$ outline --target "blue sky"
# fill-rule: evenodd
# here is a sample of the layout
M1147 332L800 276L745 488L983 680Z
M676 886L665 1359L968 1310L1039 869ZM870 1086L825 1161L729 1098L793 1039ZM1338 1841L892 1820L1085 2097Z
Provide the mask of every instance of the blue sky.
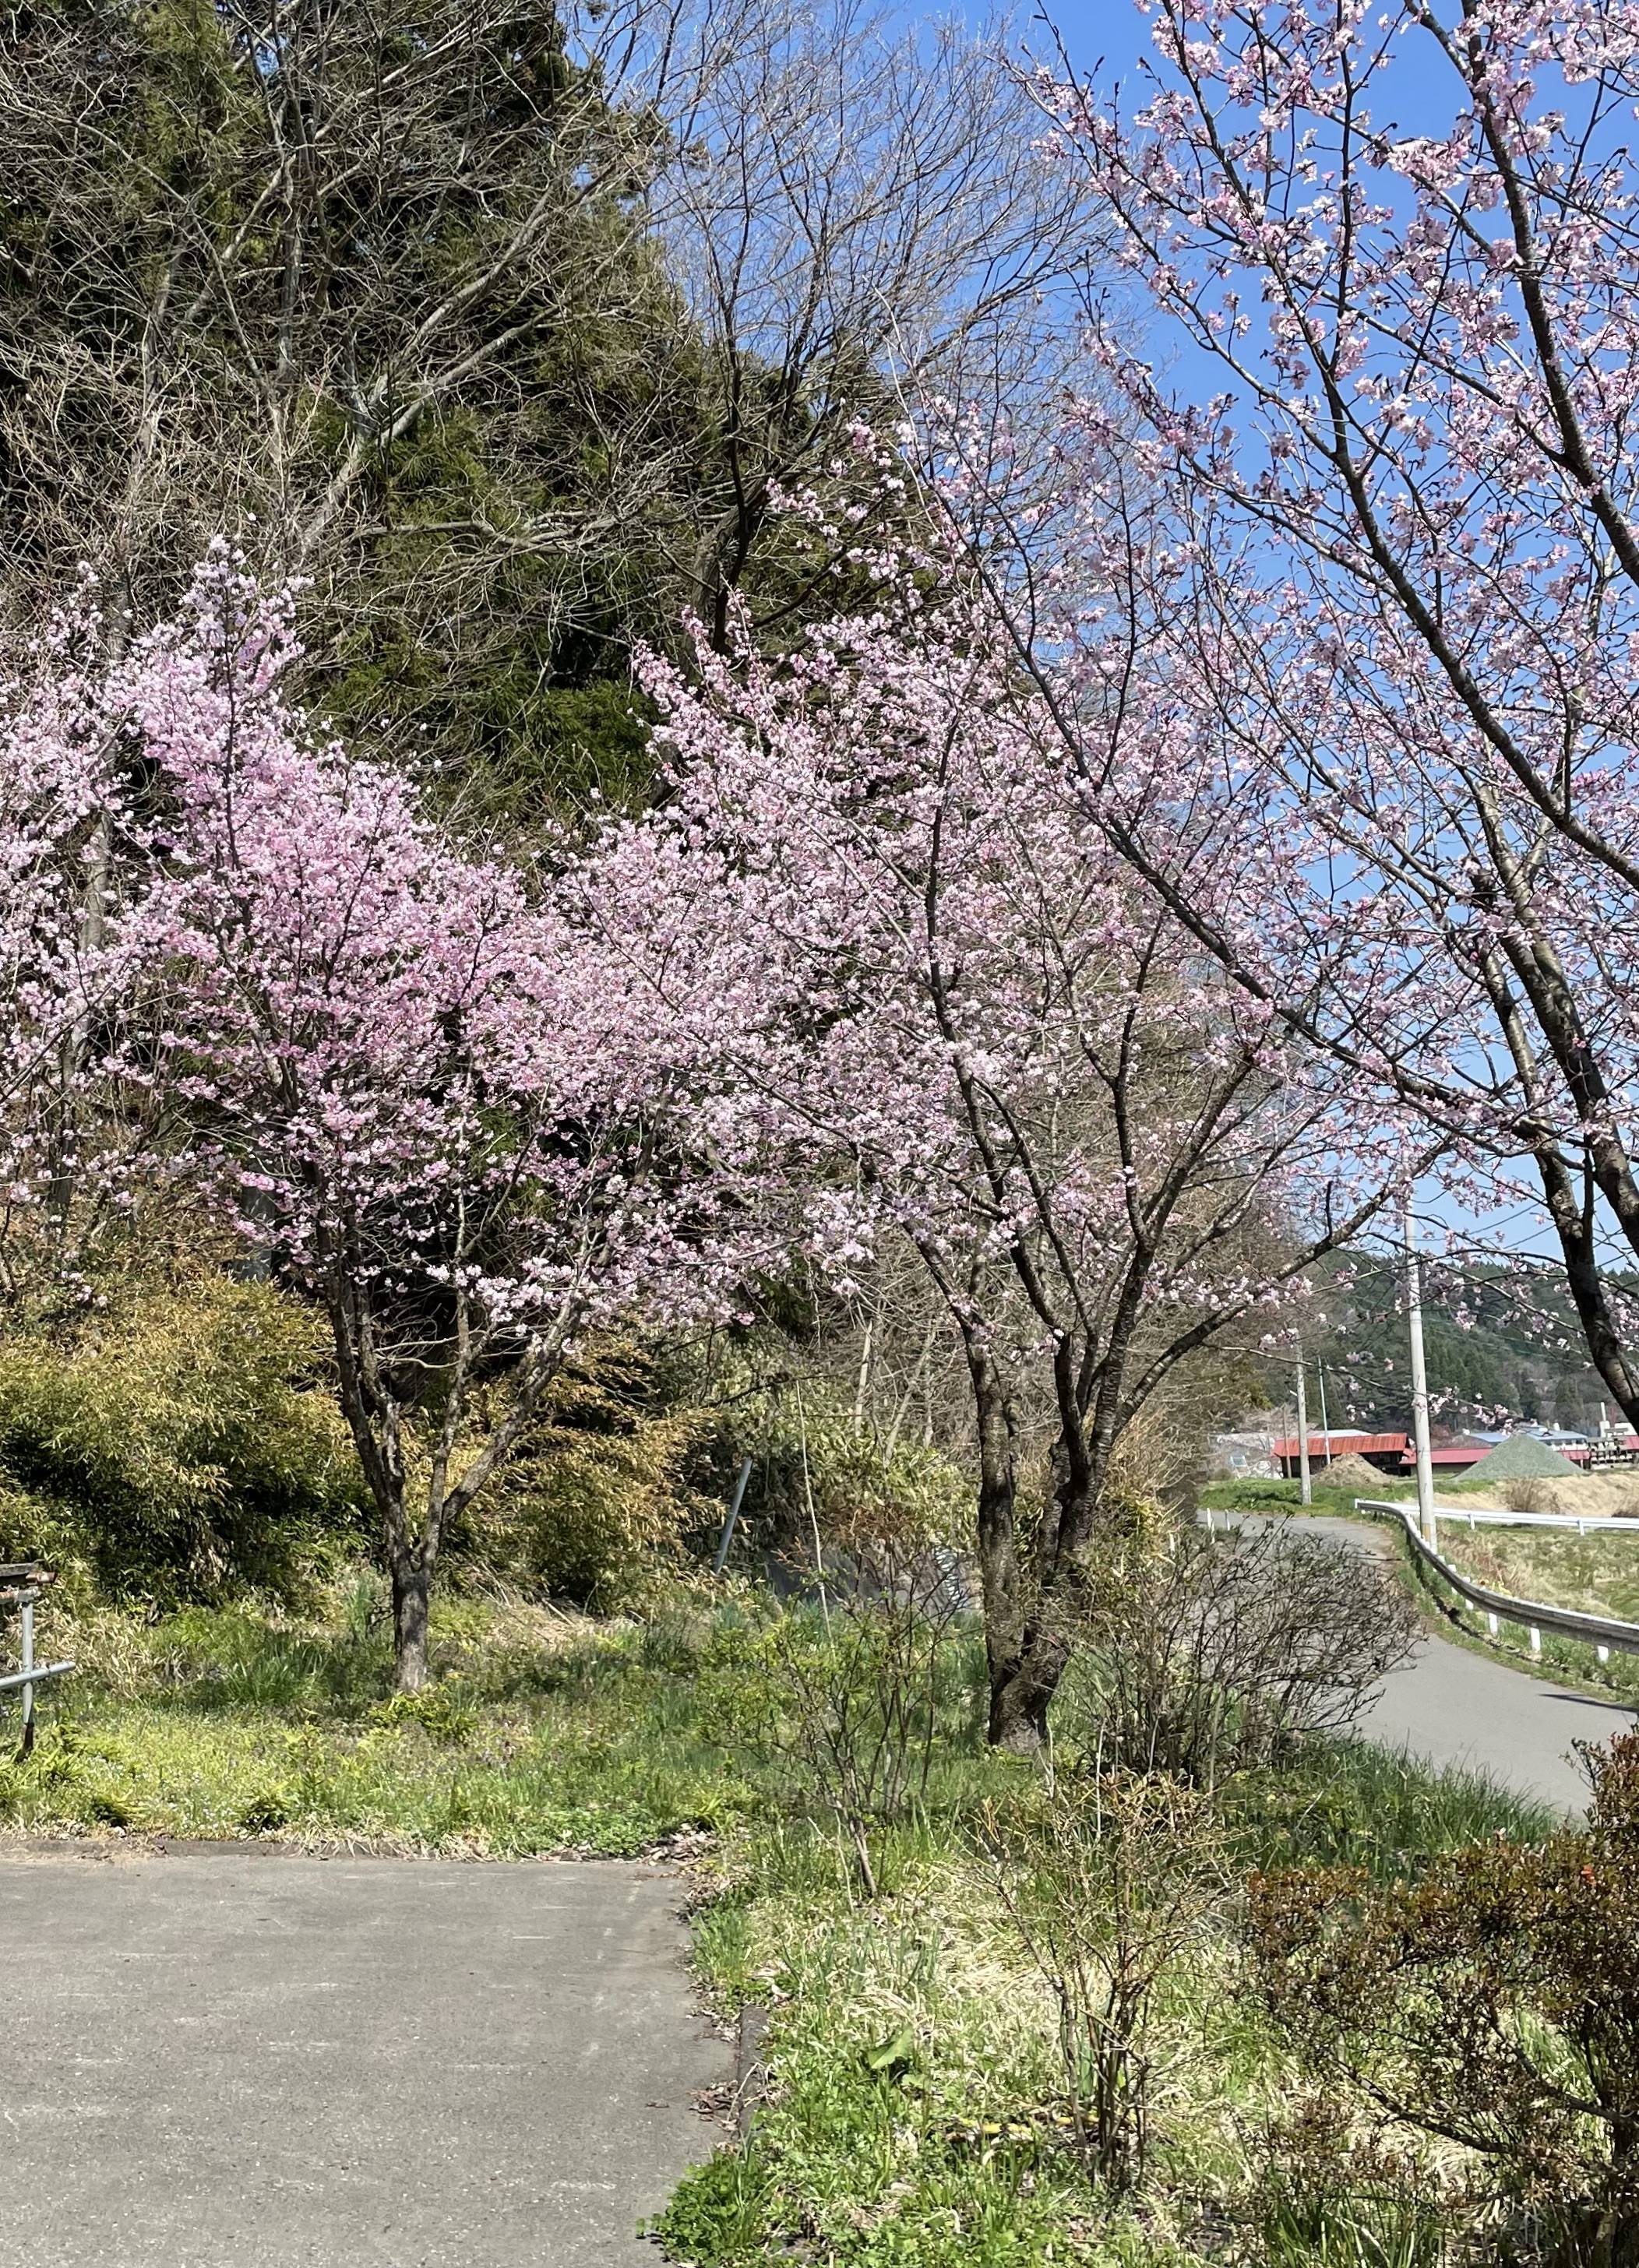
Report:
M1144 18L1131 0L1071 0L1071 4L1050 12L1077 66L1090 72L1103 62L1098 76L1101 81L1129 77L1134 59L1148 47L1151 19ZM1021 26L1032 47L1040 43L1040 22L1024 18Z
M1043 14L1022 15L1015 20L1022 41L1040 56L1051 55L1056 30L1077 70L1103 89L1122 84L1131 102L1138 99L1141 65L1150 52L1154 17L1142 12L1131 0L1067 0ZM1544 1212L1531 1202L1515 1203L1478 1214L1443 1193L1430 1182L1418 1191L1423 1242L1436 1254L1448 1233L1471 1248L1555 1259L1559 1250ZM1392 84L1394 124L1408 134L1444 134L1451 127L1454 92L1448 70L1424 40L1413 41ZM1166 370L1178 392L1207 397L1224 385L1222 370L1185 339L1157 327L1148 341L1150 357ZM1383 123L1381 99L1375 108Z
M1076 66L1102 85L1134 81L1136 63L1149 51L1153 17L1144 16L1132 0L1067 0L1039 13L1022 13L1016 20L1020 33L1032 48L1045 52L1051 38L1045 26L1057 26ZM1407 48L1407 60L1395 84L1395 123L1410 135L1444 129L1450 121L1450 82L1444 68L1429 68L1427 42L1420 40Z

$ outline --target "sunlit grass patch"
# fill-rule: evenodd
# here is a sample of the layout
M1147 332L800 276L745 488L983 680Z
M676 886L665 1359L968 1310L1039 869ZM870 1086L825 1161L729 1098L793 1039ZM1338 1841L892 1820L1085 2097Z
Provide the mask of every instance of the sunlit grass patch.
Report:
M1283 2112L1291 2080L1281 2043L1244 1989L1232 1882L1218 1923L1169 1974L1156 2006L1156 2176L1142 2198L1122 2205L1100 2194L1072 2148L1052 1996L1010 1943L971 1825L977 1801L1029 1793L1035 1768L972 1758L967 1809L899 1830L883 1852L891 1892L874 1905L860 1901L845 1856L816 1822L750 1820L713 1864L718 1895L695 1918L697 1959L707 1988L726 2013L749 2000L768 2006L770 2094L745 2144L725 2149L684 2182L659 2226L670 2257L711 2268L740 2268L787 2256L858 2268L947 2268L947 2264L1179 2264L1201 2259L1246 2207L1262 2138ZM1436 1853L1500 1830L1532 1840L1554 1822L1475 1775L1435 1773L1362 1745L1329 1742L1292 1760L1289 1771L1248 1778L1222 1791L1226 1836L1237 1866L1347 1859L1387 1880L1414 1873Z
M1129 2236L1095 2198L1072 2148L1050 2005L1040 1982L1005 1953L982 1859L964 1849L933 1865L902 1852L897 1891L870 1907L856 1901L845 1863L816 1835L801 1853L755 1830L740 1857L745 1874L697 1922L698 1951L707 1981L731 2000L744 1994L771 2003L767 2091L747 2147L725 2150L685 2181L659 2226L671 2257L742 2268L785 2252L864 2268L941 2268L956 2258L1006 2268L1037 2263L1116 2261ZM1181 2259L1151 2211L1137 2259Z
M1485 1528L1470 1530L1454 1515L1441 1523L1441 1550L1452 1562L1488 1587L1510 1595L1639 1624L1639 1521L1634 1521L1632 1534L1601 1530L1582 1535L1524 1528Z
M1386 1882L1416 1874L1431 1859L1500 1833L1523 1842L1539 1841L1561 1822L1551 1808L1503 1788L1481 1772L1453 1768L1439 1771L1364 1741L1334 1739L1296 1751L1279 1771L1244 1776L1221 1791L1226 1820L1243 1863L1251 1867L1305 1863L1362 1867Z
M0 1822L30 1832L126 1830L192 1838L273 1837L306 1845L504 1856L561 1852L629 1856L691 1826L719 1830L757 1807L764 1796L702 1729L685 1674L651 1666L651 1644L642 1631L457 1600L441 1614L434 1642L438 1680L416 1697L393 1695L388 1650L375 1619L344 1594L329 1621L296 1624L239 1610L186 1609L148 1628L129 1615L92 1615L56 1634L85 1666L54 1694L33 1757L0 1764Z

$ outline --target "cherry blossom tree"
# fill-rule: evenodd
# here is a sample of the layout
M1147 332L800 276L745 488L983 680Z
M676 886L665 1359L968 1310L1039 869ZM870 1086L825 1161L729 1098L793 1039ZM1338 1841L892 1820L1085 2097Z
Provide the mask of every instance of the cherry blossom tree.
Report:
M122 742L120 714L95 659L100 643L100 620L87 593L54 615L40 640L15 655L0 688L0 1281L8 1298L18 1298L44 1267L57 1278L73 1278L88 1241L122 1212L123 1172L144 1141L144 1125L122 1123L103 1067L129 1002L130 962L107 918L142 850Z
M1157 0L1154 60L1136 107L1049 70L1038 85L1064 162L1090 175L1161 317L1153 364L1093 311L1110 390L1065 435L1057 512L1075 520L1067 545L1010 516L994 461L960 447L946 495L985 557L993 599L1110 843L1238 990L1354 1078L1362 1109L1410 1108L1449 1139L1447 1171L1477 1208L1527 1195L1547 1213L1592 1360L1630 1422L1639 1423L1639 1354L1621 1281L1639 1252L1639 464L1633 437L1639 306L1631 122L1639 90L1639 7L1402 0L1384 11ZM1428 131L1395 124L1411 101ZM1221 887L1237 857L1244 889Z
M1111 1482L1123 1435L1162 1386L1229 1326L1273 1331L1310 1262L1359 1233L1404 1160L1395 1131L1375 1157L1353 1144L1335 1080L1304 1076L1276 1016L1238 994L1197 950L1163 900L1120 869L984 598L949 559L875 555L862 540L860 563L881 580L880 609L814 632L785 666L760 662L747 640L727 659L702 642L693 678L651 663L670 770L658 810L613 832L590 894L706 1097L715 1147L786 1239L801 1243L845 1292L890 1239L918 1255L963 1351L978 1440L977 1539L989 1663L992 1739L1018 1748L1038 1742L1111 1518ZM1025 1462L1037 1429L1047 1442L1045 1481Z
M159 870L129 928L165 998L165 1024L144 1075L186 1116L179 1164L205 1188L253 1253L325 1309L333 1330L339 1396L380 1524L402 1688L425 1682L430 1593L444 1535L505 1463L580 1332L636 1308L671 1320L720 1310L733 1286L735 1219L712 1173L678 1145L675 1096L631 1011L631 986L589 943L561 893L531 895L506 865L463 851L424 815L404 778L314 736L279 696L294 653L288 599L263 596L221 551L203 570L183 615L135 647L119 690L160 804Z

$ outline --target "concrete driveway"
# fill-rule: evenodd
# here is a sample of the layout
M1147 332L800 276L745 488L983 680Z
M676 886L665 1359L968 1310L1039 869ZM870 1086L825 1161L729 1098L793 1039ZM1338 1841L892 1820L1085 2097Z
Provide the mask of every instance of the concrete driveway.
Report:
M88 1856L0 1851L0 2267L344 2268L356 2262L402 2268L615 2268L656 2257L635 2234L686 2167L720 2138L692 2098L731 2079L732 2056L691 2004L676 1876L646 1865L342 1860L247 1852L226 1846L207 1854Z

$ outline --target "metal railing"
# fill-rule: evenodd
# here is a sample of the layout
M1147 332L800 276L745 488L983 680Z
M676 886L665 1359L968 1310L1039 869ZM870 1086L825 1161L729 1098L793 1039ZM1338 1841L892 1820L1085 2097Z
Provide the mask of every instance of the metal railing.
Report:
M1532 1527L1565 1533L1624 1532L1639 1538L1639 1516L1517 1513L1454 1506L1447 1498L1438 1504L1438 1518L1443 1525L1465 1525L1472 1531L1479 1526Z
M32 1751L35 1736L35 1689L41 1684L70 1673L76 1666L72 1661L40 1664L34 1659L34 1611L41 1594L55 1578L38 1562L0 1564L0 1616L14 1613L19 1617L19 1668L15 1672L0 1675L0 1694L14 1690L20 1692L22 1710L20 1752L25 1756Z
M1639 1654L1639 1624L1591 1615L1537 1602L1522 1601L1482 1586L1466 1575L1421 1535L1414 1513L1402 1505L1384 1500L1355 1498L1355 1510L1388 1516L1399 1521L1417 1560L1435 1572L1458 1595L1488 1616L1490 1635L1495 1637L1501 1619L1517 1623L1528 1629L1532 1654L1540 1653L1540 1633L1544 1630L1592 1644L1601 1662L1614 1650Z

